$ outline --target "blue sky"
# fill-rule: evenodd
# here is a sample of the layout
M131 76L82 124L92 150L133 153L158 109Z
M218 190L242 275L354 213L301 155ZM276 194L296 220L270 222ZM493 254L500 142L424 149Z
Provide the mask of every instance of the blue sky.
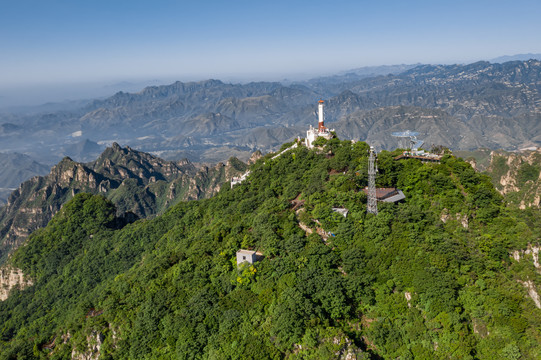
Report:
M189 80L212 78L266 79L324 74L364 66L407 63L445 63L468 62L505 55L541 52L541 0L503 1L499 0L409 1L362 0L310 1L247 1L91 0L0 0L0 87L5 88L37 84L120 81L134 79L168 79Z

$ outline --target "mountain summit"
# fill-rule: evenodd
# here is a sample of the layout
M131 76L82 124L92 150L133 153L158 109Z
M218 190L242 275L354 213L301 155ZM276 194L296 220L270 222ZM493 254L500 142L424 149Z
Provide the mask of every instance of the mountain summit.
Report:
M100 195L76 194L43 229L30 236L26 244L18 248L1 271L13 286L6 300L0 302L0 358L109 358L324 359L449 359L537 359L541 353L541 317L539 261L540 213L508 207L487 176L475 172L467 162L447 154L430 163L399 157L401 151L378 153L377 188L399 188L405 196L400 202L378 202L378 215L367 213L366 195L368 143L318 139L313 150L285 143L280 154L269 154L255 161L244 181L232 187L225 186L211 199L179 202L161 215L127 225L116 217L115 205ZM120 162L131 150L115 146L107 151ZM66 159L60 167L83 173L81 166ZM133 171L128 164L121 171Z

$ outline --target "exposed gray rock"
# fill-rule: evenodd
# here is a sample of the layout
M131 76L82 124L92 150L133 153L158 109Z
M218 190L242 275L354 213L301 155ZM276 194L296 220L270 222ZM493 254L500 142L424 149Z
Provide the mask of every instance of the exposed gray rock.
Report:
M11 290L16 287L18 287L21 289L32 285L32 281L30 279L26 279L22 271L22 270L8 266L6 267L0 267L0 301L3 301L7 299Z

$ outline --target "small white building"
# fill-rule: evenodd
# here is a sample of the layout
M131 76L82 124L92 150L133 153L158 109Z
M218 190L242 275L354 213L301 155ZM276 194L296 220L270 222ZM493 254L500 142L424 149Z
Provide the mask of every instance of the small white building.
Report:
M252 264L258 261L262 258L262 254L253 250L251 250L239 249L236 254L237 260L237 266L240 266L242 263L247 262L250 264Z
M311 124L309 130L307 130L307 136L306 134L305 144L309 149L313 148L313 142L319 137L323 137L328 140L331 139L332 135L328 129L327 128L325 132L319 131L321 130L314 128Z

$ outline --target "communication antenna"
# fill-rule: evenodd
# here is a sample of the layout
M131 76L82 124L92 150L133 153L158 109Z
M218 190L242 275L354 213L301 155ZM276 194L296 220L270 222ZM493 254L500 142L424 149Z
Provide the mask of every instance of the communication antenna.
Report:
M375 180L377 170L377 166L376 162L377 158L375 150L373 146L370 147L369 163L368 176L369 174L368 197L367 212L372 214L377 215L378 212L377 207L377 202Z
M393 132L391 135L395 137L404 138L402 139L408 138L410 139L409 146L413 151L416 151L424 142L423 140L419 140L417 139L417 135L419 135L419 132L409 130L405 130L407 131ZM404 145L404 143L400 144Z

